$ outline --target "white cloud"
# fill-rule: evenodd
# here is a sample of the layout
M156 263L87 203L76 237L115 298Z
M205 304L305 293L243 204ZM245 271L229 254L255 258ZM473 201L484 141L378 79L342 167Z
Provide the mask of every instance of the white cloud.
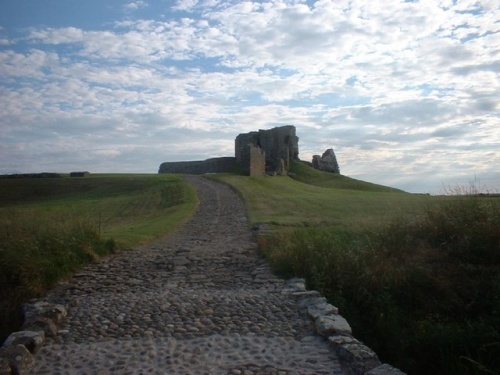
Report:
M11 50L4 51L0 51L0 59L1 63L0 76L8 80L16 77L37 78L43 78L44 74L44 69L48 69L57 64L59 59L57 54L36 49L32 49L28 53L24 54L17 53Z
M148 3L144 1L140 0L136 0L138 1L132 1L124 5L124 9L127 11L133 11L137 10L141 8L144 8L148 6Z
M176 4L173 8L173 9L183 11L190 11L198 5L198 0L177 0Z
M29 39L34 41L46 44L61 44L78 43L82 42L85 34L83 30L73 27L68 27L64 28L60 28L56 29L51 28L43 29L34 29L30 31Z

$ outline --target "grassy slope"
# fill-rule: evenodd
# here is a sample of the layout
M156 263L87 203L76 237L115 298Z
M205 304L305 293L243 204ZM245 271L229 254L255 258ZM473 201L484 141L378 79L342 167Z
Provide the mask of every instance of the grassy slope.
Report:
M376 192L398 192L402 193L403 191L398 189L354 179L340 174L334 174L314 169L314 168L303 162L296 162L292 164L290 172L294 174L293 178L298 181L311 185L328 188L341 189Z
M282 176L259 178L231 175L217 175L216 178L231 185L243 195L251 224L261 222L282 225L333 225L362 226L377 221L386 221L396 217L416 213L423 204L433 201L431 197L406 193L399 190L353 179L340 175L317 171L303 163L296 163L292 169L297 175L293 178Z
M62 220L68 216L79 216L100 227L101 235L106 238L114 238L120 246L134 246L162 235L174 229L194 211L196 201L194 189L181 181L178 177L170 175L128 175L124 174L106 175L97 175L81 178L39 179L0 179L0 213L4 216L13 210L26 215L36 216L41 220Z

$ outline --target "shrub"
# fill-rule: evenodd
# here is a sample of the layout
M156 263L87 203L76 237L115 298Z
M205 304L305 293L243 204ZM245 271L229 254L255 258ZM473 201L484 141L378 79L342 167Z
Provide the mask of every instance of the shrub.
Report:
M421 215L410 220L399 220L383 227L375 225L363 231L352 231L336 228L301 228L261 240L261 248L276 271L286 276L303 276L311 288L318 289L340 308L351 324L356 335L368 344L385 360L412 374L474 374L486 370L495 373L500 373L500 316L500 201L494 198L470 195L463 197L447 197L440 204L427 208Z

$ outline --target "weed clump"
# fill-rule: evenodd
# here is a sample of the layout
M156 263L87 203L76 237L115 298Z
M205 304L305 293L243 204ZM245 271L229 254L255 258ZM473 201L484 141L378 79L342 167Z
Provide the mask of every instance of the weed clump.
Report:
M305 276L309 287L319 290L338 306L353 327L354 334L374 349L383 359L411 374L465 374L500 373L500 202L498 198L470 194L465 196L444 197L440 203L427 208L417 217L402 219L383 225L376 225L358 230L342 228L302 228L259 239L260 247L277 272L285 276Z

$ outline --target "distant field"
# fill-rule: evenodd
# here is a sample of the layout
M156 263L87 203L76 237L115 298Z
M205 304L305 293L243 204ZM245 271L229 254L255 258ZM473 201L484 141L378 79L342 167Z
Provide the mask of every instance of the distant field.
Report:
M414 215L420 212L423 205L431 204L435 201L435 197L406 193L400 190L329 173L316 170L302 163L295 163L292 167L292 172L297 173L293 178L281 176L257 178L233 175L217 175L213 177L232 186L241 193L245 201L251 223L266 223L284 226L308 226L327 225L358 226L362 227L373 222L386 222L400 216Z
M40 221L62 220L67 217L77 216L90 222L98 227L102 237L115 239L122 246L133 246L169 232L182 222L193 210L196 202L194 189L175 176L162 174L129 174L97 174L82 178L10 179L0 179L0 216L5 217L14 210L19 214L36 217Z

